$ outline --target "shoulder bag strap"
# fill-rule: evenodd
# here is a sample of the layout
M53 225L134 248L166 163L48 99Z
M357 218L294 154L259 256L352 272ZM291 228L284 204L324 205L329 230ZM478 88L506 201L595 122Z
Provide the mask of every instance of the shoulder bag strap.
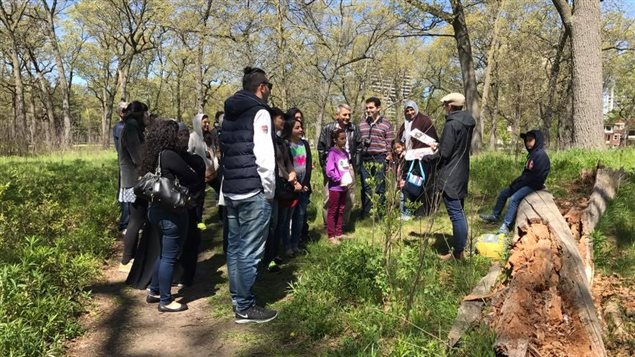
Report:
M422 166L421 161L422 160L417 160L420 168L420 175L422 178L424 182L426 179L426 175Z
M155 173L159 176L161 176L161 158L163 151L161 151L158 156L158 160L157 167L155 171Z
M414 164L415 160L412 160L411 163L410 168L409 166L408 174L410 174L411 173L414 166Z

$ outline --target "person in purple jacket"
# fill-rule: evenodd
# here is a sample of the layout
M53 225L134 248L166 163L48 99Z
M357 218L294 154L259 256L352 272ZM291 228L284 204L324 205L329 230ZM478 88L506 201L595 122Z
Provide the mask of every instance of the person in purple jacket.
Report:
M350 163L348 154L345 149L347 137L345 131L341 129L335 129L332 133L332 140L333 144L327 156L325 173L328 180L329 196L327 212L327 233L329 241L334 244L338 244L343 237L343 223L345 206L348 187L353 181Z

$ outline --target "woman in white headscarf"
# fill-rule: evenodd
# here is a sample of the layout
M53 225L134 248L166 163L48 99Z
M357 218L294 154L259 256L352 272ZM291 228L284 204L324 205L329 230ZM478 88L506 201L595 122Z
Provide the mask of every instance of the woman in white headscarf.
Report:
M430 147L427 144L412 137L411 134L412 130L417 129L438 142L439 139L435 128L430 117L420 112L416 103L410 99L404 102L404 112L405 120L398 132L397 137L405 146L405 151ZM433 163L422 164L424 174L426 178L425 186L430 187L429 183L431 180ZM407 197L413 201L424 201L426 208L430 208L430 200L426 199L427 195L425 191L420 197ZM416 175L421 176L418 163L415 162L412 173ZM410 168L412 161L406 161L403 166L405 168ZM404 169L402 180L405 180L409 170Z
M208 116L206 114L200 113L195 116L192 121L193 126L193 130L190 134L188 144L188 152L199 156L203 159L206 168L205 175L205 182L209 182L215 178L218 165L213 149L208 146L205 141L205 135L209 133L211 128ZM201 222L202 220L203 205L201 204L197 209L197 222Z

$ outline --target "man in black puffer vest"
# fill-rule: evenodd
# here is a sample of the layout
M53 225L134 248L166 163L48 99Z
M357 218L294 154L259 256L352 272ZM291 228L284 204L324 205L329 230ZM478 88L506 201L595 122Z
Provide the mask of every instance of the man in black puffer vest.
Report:
M227 208L228 231L227 264L230 288L236 323L265 322L272 320L277 316L277 312L255 305L255 297L252 290L257 274L257 267L263 255L271 213L271 203L275 190L275 158L272 121L267 103L272 87L264 71L258 68L245 67L243 79L243 88L225 101L224 109L225 115L222 125L221 148L223 155L221 166L222 175L221 198Z

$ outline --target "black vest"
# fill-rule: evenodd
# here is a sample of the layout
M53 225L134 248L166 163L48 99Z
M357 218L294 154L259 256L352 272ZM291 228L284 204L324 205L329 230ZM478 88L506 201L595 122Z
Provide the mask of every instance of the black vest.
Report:
M221 149L223 153L222 165L223 181L222 193L231 194L246 194L251 192L263 190L260 176L257 170L256 159L254 153L254 121L257 112L263 109L268 110L267 106L259 100L254 94L241 90L225 101L225 116L222 126L222 134L220 138Z

